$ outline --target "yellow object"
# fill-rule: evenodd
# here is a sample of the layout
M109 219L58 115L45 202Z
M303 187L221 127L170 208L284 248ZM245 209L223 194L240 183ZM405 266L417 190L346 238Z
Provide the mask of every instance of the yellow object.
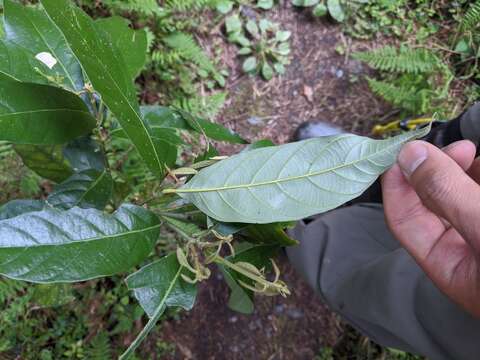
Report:
M384 125L375 125L372 130L372 134L379 136L403 130L411 130L415 129L420 125L428 124L433 121L433 117L423 117L419 118L415 118L413 119L409 118L400 120L393 121Z

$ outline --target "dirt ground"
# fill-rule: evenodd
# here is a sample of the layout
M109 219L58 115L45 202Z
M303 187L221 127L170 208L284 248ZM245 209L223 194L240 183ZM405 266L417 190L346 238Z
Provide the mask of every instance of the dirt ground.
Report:
M276 78L267 83L258 77L250 77L241 73L234 47L226 47L223 61L230 69L235 68L227 86L230 96L219 121L249 140L270 139L277 143L285 143L290 139L296 127L304 121L319 120L328 121L349 131L361 134L369 134L372 124L390 112L389 107L369 91L366 81L362 78L370 70L349 55L354 51L364 49L375 44L353 41L343 36L339 26L327 20L320 21L311 18L306 11L293 10L289 3L285 2L273 14L273 19L292 32L292 60L285 76ZM345 328L295 272L284 257L280 261L283 272L283 277L293 291L292 295L285 299L280 297L269 298L257 296L255 313L250 316L238 314L227 308L228 290L219 273L201 286L196 306L179 321L168 321L163 323L160 338L165 341L176 344L174 359L296 359L313 359L326 346L332 346L340 340ZM221 153L231 153L237 151L236 147L221 145ZM344 55L340 55L336 50L337 45L345 49Z
M226 305L228 298L228 289L220 274L216 273L208 282L201 284L196 306L179 321L170 321L162 324L161 340L177 345L175 355L170 357L162 357L162 359L240 360L247 359L313 359L323 347L334 345L342 332L342 327L337 319L318 298L307 284L303 282L288 263L287 258L281 258L281 267L283 278L294 292L287 298L277 297L256 297L256 307L253 315L243 315L230 310Z

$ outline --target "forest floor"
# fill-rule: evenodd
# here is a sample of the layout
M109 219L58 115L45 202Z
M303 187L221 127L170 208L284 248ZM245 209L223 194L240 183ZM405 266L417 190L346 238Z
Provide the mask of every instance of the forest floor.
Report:
M297 126L305 121L323 120L355 133L368 134L373 125L390 111L389 106L371 93L363 76L368 75L370 70L364 65L348 56L354 51L363 50L375 46L374 42L355 41L342 35L340 26L326 20L313 19L307 12L293 9L289 3L272 12L272 19L292 33L291 47L293 52L291 62L285 75L266 82L259 77L251 77L243 74L238 66L232 73L226 86L230 96L218 120L250 141L270 139L278 144L288 142ZM286 298L278 297L256 297L256 312L252 315L242 315L227 309L228 290L220 275L212 276L211 280L201 285L197 303L192 311L181 316L181 321L165 321L158 333L161 340L175 345L176 349L161 359L272 359L321 359L322 350L334 347L343 338L351 336L351 330L346 334L345 326L327 307L291 267L285 256L280 261L284 279L292 290L292 295ZM231 69L238 63L234 50L227 47L224 52L223 62ZM238 149L230 145L220 145L221 154L231 153ZM344 50L343 56L336 50L339 46Z

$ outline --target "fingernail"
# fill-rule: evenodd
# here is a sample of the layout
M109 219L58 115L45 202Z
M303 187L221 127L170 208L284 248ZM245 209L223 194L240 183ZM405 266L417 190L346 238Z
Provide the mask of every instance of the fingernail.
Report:
M406 144L401 150L398 157L398 163L401 169L406 176L410 177L413 172L427 159L428 153L427 147L423 143L419 141L413 141L413 142Z

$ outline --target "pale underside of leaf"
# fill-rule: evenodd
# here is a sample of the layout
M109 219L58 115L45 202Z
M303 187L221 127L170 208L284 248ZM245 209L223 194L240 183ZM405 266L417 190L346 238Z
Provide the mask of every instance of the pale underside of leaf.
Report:
M365 190L385 171L394 163L402 144L411 139L425 135L430 130L426 128L385 140L374 140L349 134L312 139L280 146L259 149L239 154L199 172L191 181L177 191L179 195L191 202L210 217L227 222L266 223L296 220L332 209L358 196Z

